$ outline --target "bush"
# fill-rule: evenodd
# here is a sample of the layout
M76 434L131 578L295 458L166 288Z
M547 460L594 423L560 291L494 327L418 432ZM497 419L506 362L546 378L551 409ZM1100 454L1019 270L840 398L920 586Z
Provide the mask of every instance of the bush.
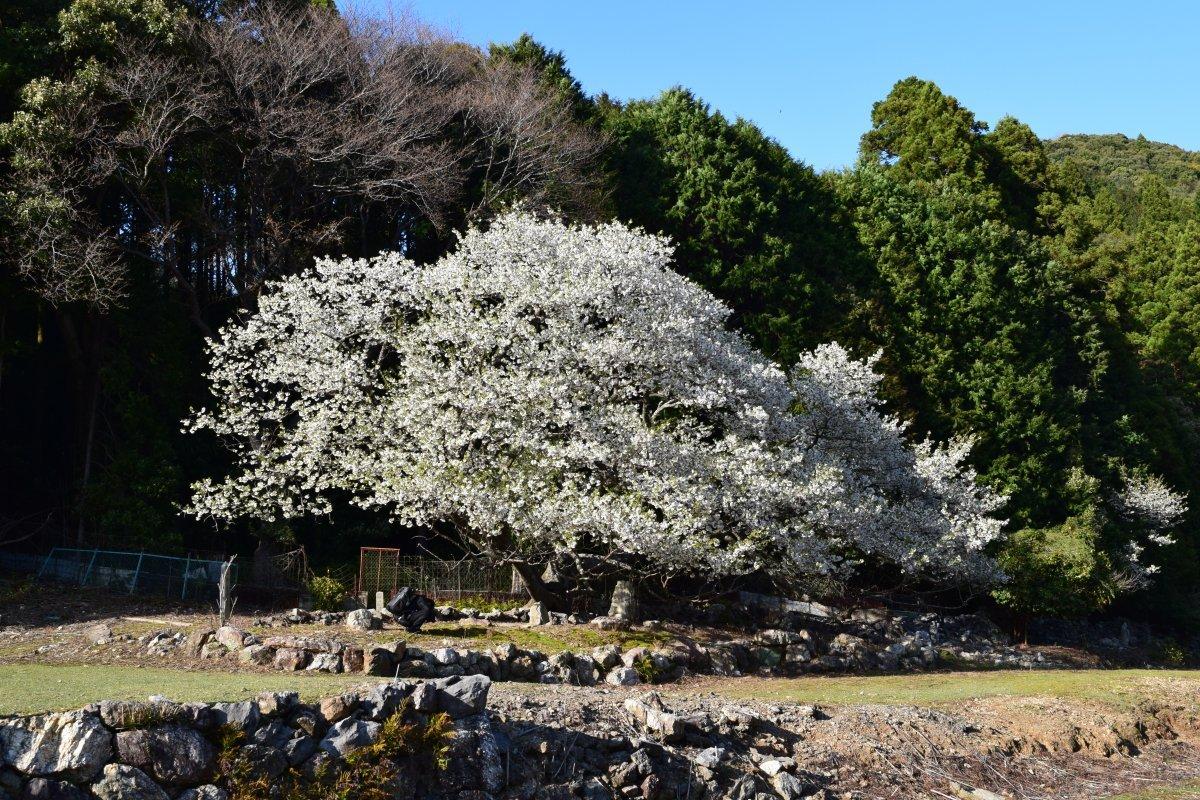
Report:
M327 573L326 575L313 577L310 581L308 587L315 609L325 611L335 611L340 609L343 600L348 593L347 587L338 579Z
M999 558L1000 566L1009 578L1008 582L992 594L999 602L1026 618L1036 615L1081 616L1107 606L1115 596L1112 565L1097 544L1103 522L1098 513L1092 511L1069 519L1061 525L1049 528L1019 530L1011 536Z
M1156 649L1154 660L1161 664L1174 667L1183 666L1187 661L1187 654L1177 641L1174 638L1168 637L1161 641Z

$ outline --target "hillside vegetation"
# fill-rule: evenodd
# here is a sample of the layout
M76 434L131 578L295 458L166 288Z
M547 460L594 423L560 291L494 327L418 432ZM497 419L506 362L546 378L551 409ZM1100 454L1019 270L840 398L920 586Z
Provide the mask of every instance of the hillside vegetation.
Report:
M192 0L21 0L21 46L0 51L0 541L38 550L59 543L155 552L275 552L303 544L315 565L349 563L363 544L417 548L448 534L510 555L528 582L545 573L562 582L605 565L645 581L656 562L686 572L670 591L694 590L707 564L792 595L945 591L943 597L970 597L1018 625L1037 615L1084 615L1108 610L1150 619L1186 646L1200 629L1200 205L1197 154L1124 136L1069 136L1045 144L1016 117L984 121L933 82L901 78L874 104L850 169L819 174L748 120L729 118L682 85L648 98L588 96L569 71L569 56L527 36L486 49L436 37L420 27L357 20L352 26L328 2L258 2L238 11ZM720 455L768 404L731 401L755 376L786 374L804 397L775 391L776 417L809 425L825 396L860 414L906 447L892 446L895 464L915 464L921 475L903 486L966 488L977 475L985 489L968 525L974 542L1008 579L971 587L927 538L892 552L913 527L888 511L839 538L827 532L883 505L831 498L818 480L788 483L761 479L783 463L774 456L755 460L756 444L735 450L751 471ZM516 253L507 245L474 261L521 266L480 271L477 296L445 291L440 306L409 302L429 288L412 276L461 263L458 235L518 205L586 227L615 220L670 240L645 246L689 282L617 264L601 293L549 313L579 275L598 286L598 266L579 246ZM672 287L682 286L705 308L705 342L736 327L755 357L708 393L695 349L613 346L627 318L660 333ZM398 292L388 314L349 339L309 336L360 322L386 293L359 298L355 274ZM695 445L686 459L627 455L640 441L599 420L615 420L676 446L683 431ZM959 517L967 492L916 491L927 521ZM314 258L347 258L328 294L305 292ZM854 457L876 440L856 440L840 461L839 497L865 475ZM701 532L683 558L660 543L660 526ZM180 429L190 410L215 407L223 416L195 436ZM273 309L299 302L274 339L256 339ZM553 353L546 393L517 378ZM326 380L360 366L352 406ZM289 427L299 408L288 392L307 385L309 419L320 424ZM420 320L424 361L397 355ZM447 363L480 378L466 390L436 372ZM576 369L576 353L610 353L606 370ZM490 402L495 424L445 409ZM258 464L267 483L239 482L239 463ZM222 397L216 376L250 390ZM603 428L605 449L574 434ZM804 561L810 537L829 557ZM827 462L791 453L796 470ZM663 390L692 369L683 395ZM213 485L238 489L205 506ZM396 370L424 362L430 378ZM586 242L593 234L562 233L562 242ZM831 439L811 438L828 460Z
M1135 193L1146 176L1153 175L1163 180L1173 194L1185 198L1194 198L1200 188L1200 152L1190 151L1171 144L1152 141L1142 136L1131 138L1122 134L1067 134L1045 142L1046 153L1052 164L1072 164L1082 172L1093 188L1107 188L1127 193Z

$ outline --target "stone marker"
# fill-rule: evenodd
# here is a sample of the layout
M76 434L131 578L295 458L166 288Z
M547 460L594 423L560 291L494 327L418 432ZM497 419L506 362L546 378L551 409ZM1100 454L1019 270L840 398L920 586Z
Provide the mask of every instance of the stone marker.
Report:
M638 610L635 590L631 582L624 580L619 580L615 586L613 591L609 610L607 616L629 622L638 622Z

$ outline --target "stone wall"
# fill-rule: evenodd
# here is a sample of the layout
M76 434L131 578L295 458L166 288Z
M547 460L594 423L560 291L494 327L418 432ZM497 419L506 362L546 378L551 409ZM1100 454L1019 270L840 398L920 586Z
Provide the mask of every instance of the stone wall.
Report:
M380 630L384 619L378 612L362 609L345 614L315 615L299 610L257 622L271 628L319 621L329 626L329 634L253 636L231 627L155 639L146 646L155 653L171 647L190 647L191 654L212 659L231 658L284 671L346 672L398 678L430 678L480 674L498 681L519 681L590 686L601 682L620 686L673 681L689 673L728 676L759 674L786 676L817 673L922 671L942 666L1019 667L1026 668L1064 666L1032 651L1015 647L992 623L979 616L898 615L879 608L839 613L818 604L744 593L737 612L742 619L754 619L760 627L736 638L704 641L690 638L651 648L608 645L584 651L543 652L508 644L488 649L457 647L420 648L399 639L362 646L337 637L338 625L362 631ZM488 623L516 615L512 612L484 612L440 608L441 618L478 618ZM613 625L613 617L600 617L587 624ZM552 617L548 624L585 624Z
M414 796L417 785L425 788L421 795L457 797L464 792L498 790L498 760L485 711L490 680L478 675L422 682L385 682L312 704L301 703L295 693L266 693L250 701L227 703L177 703L161 698L143 702L107 701L75 711L0 720L0 800L229 800L237 781L255 781L266 787L331 778L354 753L377 742L387 721L398 716L418 732L443 712L450 722L446 734L447 762L456 762L457 769L437 769L435 754L412 752L408 760L392 758L397 787L389 796Z

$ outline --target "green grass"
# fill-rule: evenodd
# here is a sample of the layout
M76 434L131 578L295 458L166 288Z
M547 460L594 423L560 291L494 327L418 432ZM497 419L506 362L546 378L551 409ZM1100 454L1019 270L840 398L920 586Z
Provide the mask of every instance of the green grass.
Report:
M1133 706L1150 695L1166 695L1176 688L1195 693L1200 691L1200 671L1178 670L1039 670L1026 671L961 672L859 677L853 676L810 677L786 679L737 679L721 681L717 691L731 697L776 702L934 706L993 696L1045 696L1091 701L1122 707Z
M514 626L492 627L467 622L462 624L436 624L424 626L419 635L408 637L412 643L422 647L440 644L445 639L454 640L456 645L479 648L492 648L510 642L521 648L537 650L551 654L564 650L581 651L608 644L617 644L627 649L638 646L652 647L670 642L673 638L671 634L663 631L636 630L632 631L604 631L586 626L549 626L527 627Z
M0 666L0 715L21 714L73 709L104 699L143 700L156 693L177 701L233 701L246 699L264 691L297 691L307 700L338 693L343 687L371 682L372 678L362 675L323 675L303 673L231 673L117 666L69 666L13 664Z
M1151 788L1141 792L1125 794L1110 798L1109 800L1181 800L1185 798L1195 798L1200 797L1200 780L1193 780L1180 785Z
M660 690L694 693L700 686L734 699L744 698L772 702L938 706L979 698L1002 696L1026 697L1043 696L1098 702L1126 708L1154 695L1180 701L1200 694L1200 671L1087 670L1067 671L960 673L857 677L813 677L789 679L709 679L699 685L659 686ZM142 699L158 693L179 701L242 700L263 691L296 690L308 700L341 691L345 687L371 681L364 675L322 675L302 673L233 673L116 666L69 666L14 664L0 666L0 715L75 708L103 699ZM521 684L507 684L510 691L521 691Z

